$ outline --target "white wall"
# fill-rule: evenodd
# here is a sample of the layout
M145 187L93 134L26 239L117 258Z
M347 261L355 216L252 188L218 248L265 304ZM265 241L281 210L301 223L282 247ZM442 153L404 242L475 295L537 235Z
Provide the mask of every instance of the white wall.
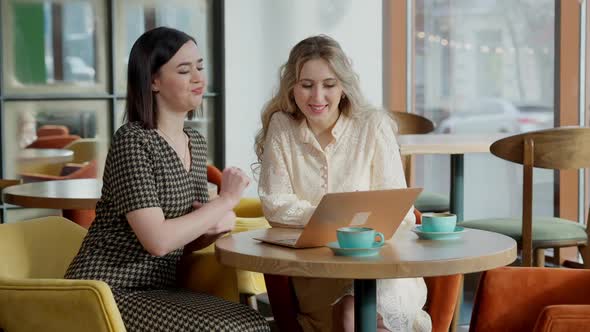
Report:
M253 146L254 137L260 126L260 114L263 106L278 86L278 69L287 59L290 49L299 41L311 35L326 34L336 39L353 62L353 67L360 76L362 89L369 101L378 106L382 105L382 0L225 0L225 48L226 64L225 68L226 142L226 165L237 166L249 172L252 178L251 165L256 159ZM245 196L257 196L257 182L253 181Z

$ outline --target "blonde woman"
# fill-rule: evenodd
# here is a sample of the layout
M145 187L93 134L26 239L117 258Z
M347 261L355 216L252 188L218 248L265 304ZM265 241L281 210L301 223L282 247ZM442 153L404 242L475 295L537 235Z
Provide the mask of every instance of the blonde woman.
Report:
M395 135L395 123L388 114L369 105L360 91L358 78L351 66L350 62L336 41L329 37L321 35L304 39L291 50L287 63L282 67L278 92L267 104L262 114L262 128L256 138L255 149L261 166L259 192L266 218L275 227L304 227L323 195L329 192L340 192L360 190L373 190L406 187L399 151ZM305 331L352 331L354 327L354 301L351 280L343 280L308 278L292 278L300 309L298 320ZM377 324L380 331L431 331L430 317L422 308L426 299L426 287L423 278L378 280ZM415 220L411 209L402 223L402 228L413 225Z

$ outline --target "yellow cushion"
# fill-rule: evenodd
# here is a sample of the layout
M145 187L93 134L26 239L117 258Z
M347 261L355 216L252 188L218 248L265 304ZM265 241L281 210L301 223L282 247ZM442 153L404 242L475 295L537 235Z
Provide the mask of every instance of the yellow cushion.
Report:
M238 289L240 293L257 295L266 292L266 288L263 274L255 272L241 270L237 270L237 275ZM233 233L237 233L251 230L269 228L271 227L264 217L260 217L258 218L237 218L235 227Z
M266 289L263 275L259 273L234 269L223 265L218 262L214 254L214 244L184 257L180 267L181 282L183 286L194 291L203 292L221 297L230 301L239 302L239 293L255 295L266 292ZM235 227L232 233L236 233L256 229L269 228L270 226L266 220L262 218L237 218Z
M179 265L179 271L178 275L181 286L196 292L205 293L219 297L232 302L239 302L239 298L237 276L234 268L221 265L217 260L214 254L214 244L203 249L184 256Z
M260 200L257 198L242 198L239 203L234 209L234 213L235 213L237 217L250 218L256 218L264 216Z
M98 150L99 146L97 140L93 138L84 138L73 141L64 148L74 151L74 159L70 162L80 164L92 161L93 160L98 159Z
M20 222L0 225L0 250L2 254L0 258L0 277L15 278L62 278L70 262L76 254L87 231L80 226L64 218L57 216L52 216Z
M59 176L63 168L66 163L64 162L51 163L35 162L22 162L24 163L19 163L18 168L18 172L21 174L41 174L46 175Z

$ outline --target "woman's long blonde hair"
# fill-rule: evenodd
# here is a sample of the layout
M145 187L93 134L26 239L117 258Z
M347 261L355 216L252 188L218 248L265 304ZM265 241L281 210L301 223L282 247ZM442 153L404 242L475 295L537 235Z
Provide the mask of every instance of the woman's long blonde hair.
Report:
M265 106L261 115L262 126L255 138L255 152L260 163L264 150L264 144L271 119L275 112L285 112L295 119L301 119L305 116L297 106L294 99L293 90L299 79L300 71L306 62L313 59L322 59L328 62L342 86L344 97L339 104L339 110L349 116L357 116L372 108L366 101L361 92L358 75L354 72L350 61L336 41L325 35L319 35L304 39L294 46L286 63L280 68L280 82L278 92Z

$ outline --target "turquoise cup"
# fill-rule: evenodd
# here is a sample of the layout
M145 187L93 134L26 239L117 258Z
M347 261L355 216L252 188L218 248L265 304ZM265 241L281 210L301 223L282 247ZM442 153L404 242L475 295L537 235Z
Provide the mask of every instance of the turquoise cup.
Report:
M380 245L384 243L384 235L380 232L378 232L371 228L363 227L345 227L337 229L337 238L340 248L371 248ZM376 237L380 237L378 241L376 241Z
M455 214L449 213L423 213L422 216L422 230L426 232L452 232L455 230L457 219Z

